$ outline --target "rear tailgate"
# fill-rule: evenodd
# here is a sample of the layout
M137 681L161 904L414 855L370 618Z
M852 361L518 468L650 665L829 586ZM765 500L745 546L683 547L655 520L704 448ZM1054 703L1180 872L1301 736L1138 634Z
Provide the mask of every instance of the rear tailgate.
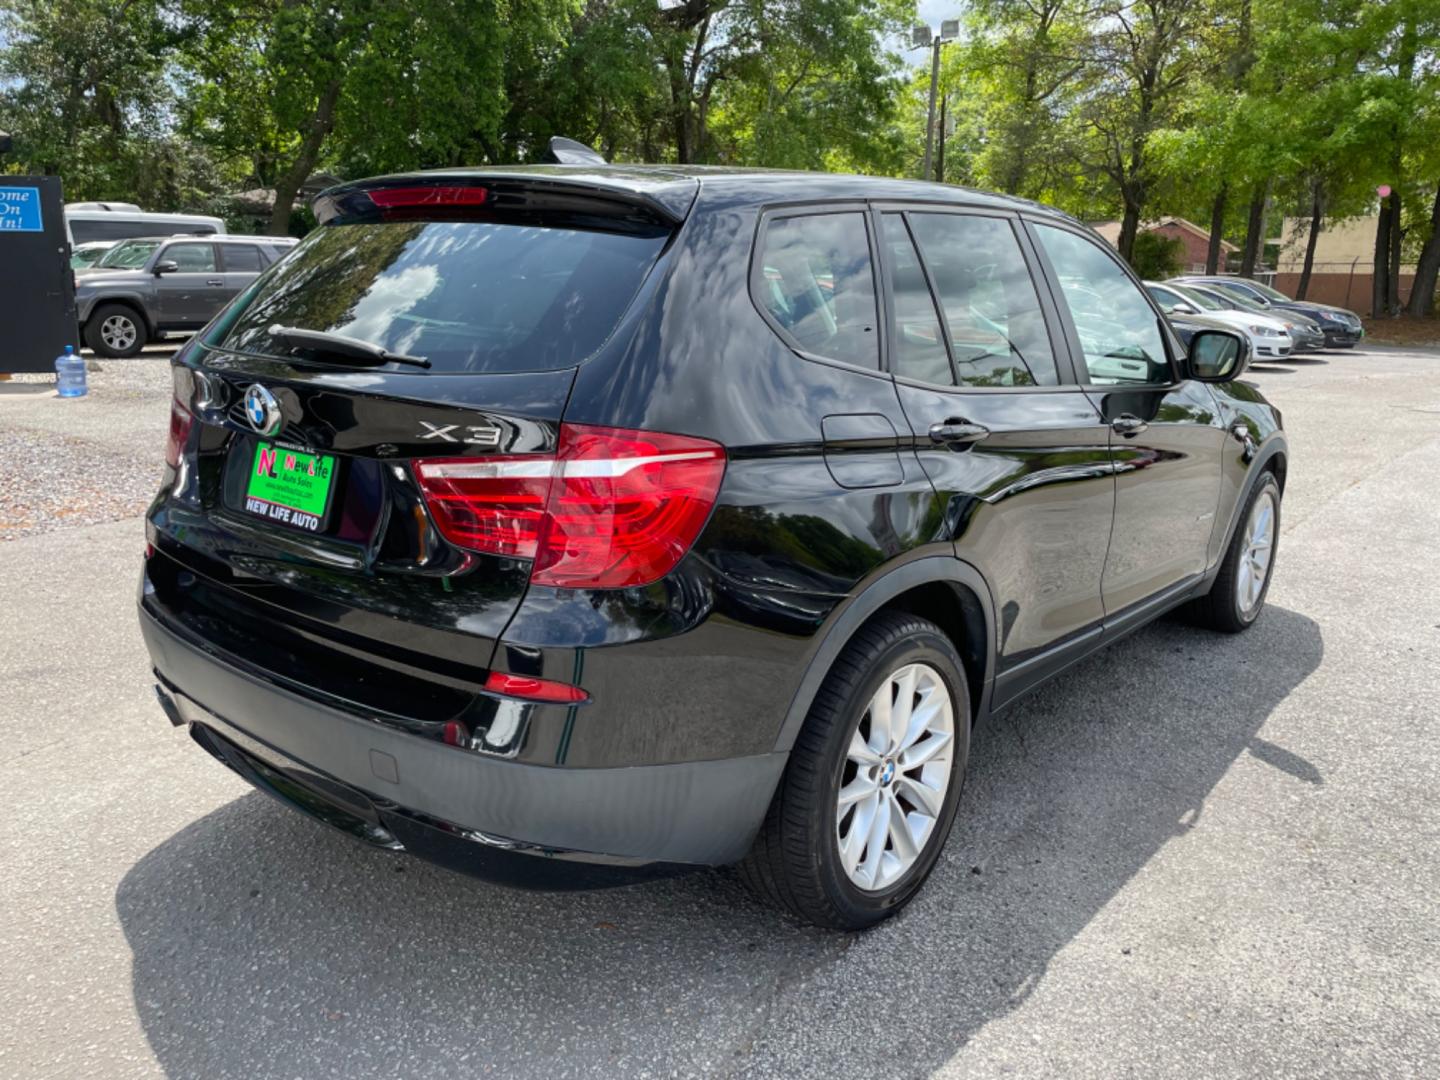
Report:
M163 487L150 512L146 608L203 647L309 694L432 735L475 706L497 640L529 586L530 559L450 540L434 489L422 491L424 460L553 455L578 364L605 347L622 347L628 319L672 236L675 223L630 202L590 201L568 184L560 207L508 176L501 191L456 199L412 183L377 187L392 194L371 201L363 187L350 186L329 204L329 223L263 277L176 358L172 447ZM342 337L427 363L427 368L315 351L276 331L289 327Z

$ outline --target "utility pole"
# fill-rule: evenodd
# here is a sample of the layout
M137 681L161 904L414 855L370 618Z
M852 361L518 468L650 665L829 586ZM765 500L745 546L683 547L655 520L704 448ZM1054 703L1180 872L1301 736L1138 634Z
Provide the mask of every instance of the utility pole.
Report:
M937 92L940 72L940 51L943 45L957 38L959 29L958 20L943 20L939 35L933 34L930 26L917 26L912 29L912 47L920 48L928 46L932 49L932 67L929 92L924 160L922 174L923 179L931 179L936 115Z

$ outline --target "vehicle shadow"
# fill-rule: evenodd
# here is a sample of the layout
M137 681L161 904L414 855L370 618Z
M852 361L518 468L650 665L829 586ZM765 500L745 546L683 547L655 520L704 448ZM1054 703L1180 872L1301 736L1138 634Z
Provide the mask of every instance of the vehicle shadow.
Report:
M1209 792L1241 753L1274 766L1302 785L1325 782L1313 764L1256 735L1276 706L1317 667L1324 652L1319 627L1303 615L1273 606L1248 634L1230 638L1163 621L1090 659L978 731L960 817L934 878L901 916L864 935L828 934L797 926L752 901L729 872L719 871L596 893L539 894L510 891L363 848L257 794L241 797L185 828L143 857L119 884L115 904L133 956L133 1002L156 1057L170 1077L447 1075L486 1072L515 1076L774 1073L774 1060L801 1029L834 1060L812 1059L812 1073L929 1075L985 1025L1023 1002L1054 958L1167 842L1197 827ZM885 1023L853 1025L855 1016L885 1017Z

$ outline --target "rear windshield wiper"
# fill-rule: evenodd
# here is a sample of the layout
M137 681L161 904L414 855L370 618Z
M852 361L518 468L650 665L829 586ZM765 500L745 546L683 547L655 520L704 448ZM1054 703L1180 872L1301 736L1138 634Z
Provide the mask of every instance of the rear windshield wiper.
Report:
M277 323L268 327L268 333L294 348L314 351L323 355L340 356L372 364L394 363L428 368L432 365L429 359L391 352L371 342L335 333L285 326Z

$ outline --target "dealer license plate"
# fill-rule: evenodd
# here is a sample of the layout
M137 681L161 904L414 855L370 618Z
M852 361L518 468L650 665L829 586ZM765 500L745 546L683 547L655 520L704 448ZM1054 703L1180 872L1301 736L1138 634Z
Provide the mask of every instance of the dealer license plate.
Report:
M334 478L335 460L333 456L306 452L277 444L260 442L256 447L245 493L244 510L272 521L311 532L318 532L324 527Z

